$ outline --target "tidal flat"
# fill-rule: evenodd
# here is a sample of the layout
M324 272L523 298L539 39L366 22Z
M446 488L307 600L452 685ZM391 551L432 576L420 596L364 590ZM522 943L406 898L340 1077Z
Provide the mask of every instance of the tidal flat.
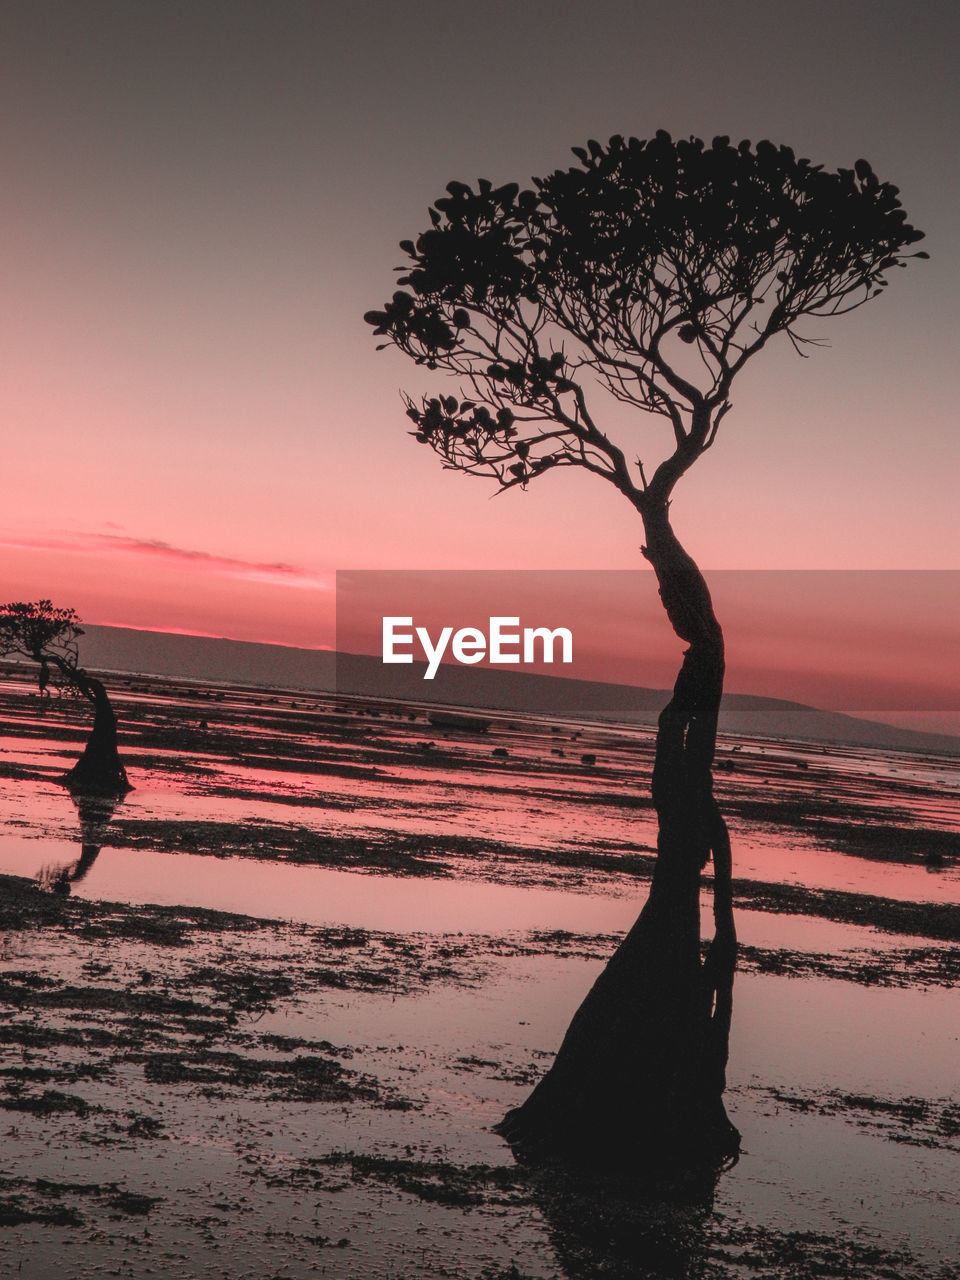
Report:
M645 901L657 835L648 793L653 737L647 728L496 713L484 735L431 726L419 706L294 692L118 677L111 683L132 790L119 805L77 804L58 782L89 732L83 705L39 697L11 671L0 684L0 1115L5 1157L0 1182L0 1272L35 1280L109 1275L274 1280L329 1278L494 1280L615 1278L945 1280L960 1275L960 1104L956 1089L960 1023L960 764L956 758L777 740L720 738L716 789L731 824L740 951L728 1078L728 1111L744 1137L739 1163L682 1200L653 1198L619 1182L525 1169L491 1128L547 1068L573 1012Z

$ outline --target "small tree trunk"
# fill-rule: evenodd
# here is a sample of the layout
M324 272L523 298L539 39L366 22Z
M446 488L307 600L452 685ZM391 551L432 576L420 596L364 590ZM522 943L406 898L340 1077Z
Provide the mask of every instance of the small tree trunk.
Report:
M64 780L71 792L105 796L119 796L132 789L118 753L116 718L106 690L99 680L75 669L68 676L81 693L94 705L94 725L85 749L78 761L67 773Z
M674 536L665 503L642 509L647 545L643 550L657 574L662 601L674 630L688 645L671 700L659 718L653 777L653 799L658 818L658 854L649 897L638 919L575 1014L552 1067L527 1099L496 1127L520 1157L613 1161L656 1174L697 1171L730 1158L739 1149L739 1134L727 1118L723 1102L736 949L730 882L730 848L726 827L713 797L711 772L724 670L723 639L702 574ZM715 937L703 962L700 951L700 872L713 853Z

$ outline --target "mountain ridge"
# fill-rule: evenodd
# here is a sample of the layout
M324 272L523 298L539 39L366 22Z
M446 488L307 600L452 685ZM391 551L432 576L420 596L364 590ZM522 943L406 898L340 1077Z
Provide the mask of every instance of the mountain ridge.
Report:
M653 725L670 691L533 673L442 663L433 682L422 679L426 664L384 665L378 657L236 640L88 624L81 645L82 663L97 670L174 678L251 684L285 689L343 693L465 707L610 719ZM781 699L738 693L724 694L720 726L723 732L765 737L790 737L879 748L960 754L960 737L899 727Z

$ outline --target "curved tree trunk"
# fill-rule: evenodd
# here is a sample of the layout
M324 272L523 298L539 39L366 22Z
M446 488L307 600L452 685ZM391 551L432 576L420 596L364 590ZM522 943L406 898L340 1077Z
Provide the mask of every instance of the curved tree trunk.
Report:
M653 778L653 799L658 819L658 856L648 899L638 919L575 1014L553 1065L522 1106L508 1113L497 1128L520 1157L614 1161L659 1174L689 1172L722 1163L739 1150L739 1134L727 1118L723 1102L736 950L732 905L729 837L712 792L712 765L724 669L723 639L702 574L672 533L666 503L641 509L647 542L644 553L655 569L664 606L676 634L688 644L671 700L659 718ZM704 960L700 948L700 873L711 853L714 860L714 937Z
M118 751L116 718L105 688L99 680L78 669L64 671L69 680L94 707L94 724L90 737L80 758L64 777L64 781L71 792L103 796L119 796L132 789Z

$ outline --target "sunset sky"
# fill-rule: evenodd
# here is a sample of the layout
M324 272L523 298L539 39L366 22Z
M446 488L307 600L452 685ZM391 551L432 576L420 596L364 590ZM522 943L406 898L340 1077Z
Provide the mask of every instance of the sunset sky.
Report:
M527 182L569 162L569 147L618 133L770 138L833 168L866 156L882 180L894 181L932 259L895 273L886 295L853 315L807 327L831 343L802 361L786 342L763 353L739 380L717 444L676 491L676 529L706 569L959 569L957 382L959 96L955 68L960 12L953 3L744 0L656 5L640 0L545 3L240 0L6 0L0 8L0 262L4 487L0 516L0 598L53 597L90 621L319 647L333 644L334 576L337 569L634 569L641 565L637 514L602 480L570 471L493 500L490 483L451 474L408 437L399 388L451 390L437 374L432 383L395 351L379 352L362 316L392 293L398 241L425 229L427 207L450 179ZM636 418L636 451L650 457L664 447L661 425ZM776 637L757 661L772 671L793 661Z

